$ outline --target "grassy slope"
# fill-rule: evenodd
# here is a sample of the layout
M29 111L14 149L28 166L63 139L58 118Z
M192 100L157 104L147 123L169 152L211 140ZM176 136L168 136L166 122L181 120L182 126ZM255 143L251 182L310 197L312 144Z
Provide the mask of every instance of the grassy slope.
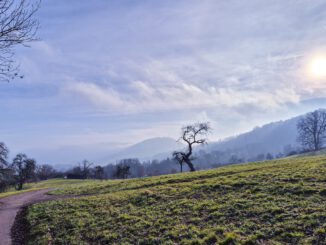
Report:
M236 165L213 170L149 178L120 181L89 182L54 191L58 194L98 194L94 196L90 196L77 199L69 199L38 204L29 208L28 219L31 225L30 244L47 244L51 240L53 244L176 244L255 244L268 241L263 244L325 244L326 214L326 157L307 157L241 165Z

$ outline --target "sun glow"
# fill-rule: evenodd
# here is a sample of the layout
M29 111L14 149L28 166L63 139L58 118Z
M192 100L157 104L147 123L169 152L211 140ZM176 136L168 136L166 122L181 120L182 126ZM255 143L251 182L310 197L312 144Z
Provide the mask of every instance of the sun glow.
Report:
M326 78L326 56L317 56L312 59L309 66L309 73L315 78Z

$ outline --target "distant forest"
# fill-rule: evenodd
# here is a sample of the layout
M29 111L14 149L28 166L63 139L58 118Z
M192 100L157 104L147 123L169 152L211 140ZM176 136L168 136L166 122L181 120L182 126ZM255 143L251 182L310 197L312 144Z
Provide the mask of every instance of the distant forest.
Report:
M131 158L127 159L123 159L115 163L109 164L103 167L90 165L89 169L85 170L84 164L75 167L63 174L68 178L82 178L87 177L82 173L88 172L88 178L110 179L133 178L162 175L167 174L172 174L180 172L180 165L173 158L169 158L162 160L143 161L143 162L136 158ZM201 150L195 153L193 162L197 170L201 170L210 169L232 164L236 164L250 162L270 160L292 155L303 152L298 148L293 147L290 145L284 146L284 151L274 155L270 153L262 153L254 157L246 159L243 156L232 153L228 151L216 151L208 152ZM182 170L186 172L190 170L185 165ZM95 172L99 172L99 168L101 168L100 173L96 176Z

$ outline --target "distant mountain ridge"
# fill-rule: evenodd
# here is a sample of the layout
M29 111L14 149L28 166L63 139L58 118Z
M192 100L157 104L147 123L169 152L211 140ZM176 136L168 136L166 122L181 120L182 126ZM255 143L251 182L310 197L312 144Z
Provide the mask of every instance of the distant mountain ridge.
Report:
M121 159L128 158L137 158L142 161L155 159L160 160L170 156L173 151L182 148L184 144L178 143L175 139L167 137L158 137L156 138L151 138L140 142L114 153L100 159L100 162L107 163L116 161Z
M274 155L281 153L287 153L299 147L297 140L297 122L304 115L300 115L289 119L270 123L255 128L248 132L216 142L212 142L203 147L197 147L195 150L197 153L202 150L206 152L223 152L226 157L231 157L232 155L236 155L242 158L247 159L253 158L258 155L270 153ZM101 159L108 163L109 160L114 161L125 158L138 158L141 160L152 160L154 159L161 160L165 158L170 157L172 152L183 147L183 145L172 138L162 137L158 137L145 140Z
M297 127L296 127L298 120L303 116L299 116L283 121L274 122L258 127L257 127L250 131L231 138L229 138L219 142L213 142L205 148L208 151L230 151L236 154L240 154L246 157L251 157L251 156L263 153L269 153L276 154L282 152L288 148L293 148L298 147L297 138Z
M297 141L297 121L305 115L302 115L285 120L269 123L260 127L256 127L252 130L248 132L216 142L211 142L207 145L195 148L196 153L203 151L209 153L216 152L217 157L222 155L223 162L227 162L232 155L238 156L246 161L254 159L257 155L270 153L275 156L281 153L287 153L296 149L300 146ZM104 165L115 162L122 159L129 158L137 158L142 161L155 160L162 160L171 157L171 153L175 150L181 149L186 146L170 137L158 137L156 138L150 138L125 148L113 149L110 144L100 145L93 147L97 150L93 152L86 149L80 153L78 149L72 152L71 147L66 149L66 151L60 151L60 156L64 157L69 156L72 158L81 159L86 158L99 164ZM57 152L53 152L54 157L58 156Z
M274 155L295 149L299 146L296 140L297 138L297 130L296 126L298 121L302 116L302 115L287 120L269 123L260 127L256 127L252 130L248 132L216 142L212 142L203 147L198 147L194 150L198 152L203 149L206 152L211 152L216 151L225 152L229 157L234 154L246 159L250 159L260 154L265 154L270 153ZM181 149L184 145L171 138L163 137L158 137L145 140L136 144L109 155L101 159L101 162L113 162L125 158L138 158L143 161L156 159L159 160L169 157L174 150Z

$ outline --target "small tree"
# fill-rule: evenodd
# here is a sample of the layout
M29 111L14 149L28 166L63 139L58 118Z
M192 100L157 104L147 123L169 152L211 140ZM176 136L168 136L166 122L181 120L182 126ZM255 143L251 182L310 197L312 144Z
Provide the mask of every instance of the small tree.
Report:
M0 169L6 168L8 164L7 160L8 158L9 150L6 145L2 142L0 142Z
M301 144L305 150L312 150L316 151L321 149L323 145L326 135L326 112L323 110L316 110L316 111L306 114L306 116L300 119L297 124L298 136L297 140L298 140Z
M33 159L27 158L25 161L25 167L24 172L26 181L35 181L36 179L36 161Z
M105 174L104 169L102 166L95 166L94 171L94 178L97 179L103 179L105 178Z
M49 179L49 178L53 177L56 173L55 169L50 165L44 164L37 167L37 175L38 179L43 180Z
M24 170L24 164L27 157L25 154L19 153L21 154L17 154L15 158L13 159L12 168L14 169L16 178L16 188L17 190L21 190L25 181Z
M180 166L180 171L182 174L183 170L183 164L185 161L182 153L180 152L173 152L172 154L173 158Z
M266 160L273 160L274 158L274 157L271 153L267 153L266 156Z
M29 159L25 154L19 153L21 154L17 154L15 158L13 159L12 168L14 170L16 178L16 188L17 190L21 190L23 188L23 184L27 182L25 181L32 180L35 176L36 163L34 159Z
M118 164L116 168L116 170L115 177L118 178L127 179L130 174L130 166L125 164Z
M80 166L82 177L83 179L87 179L89 177L90 173L91 166L94 164L88 161L89 160L84 160Z
M0 191L3 191L7 189L12 182L13 180L13 173L11 169L9 168L8 163L8 158L9 150L5 144L1 142L0 143Z
M74 167L68 171L67 172L67 178L72 179L80 179L84 178L82 176L82 172L80 166L76 166Z
M139 160L140 159L134 158L128 158L124 159L121 159L118 164L118 165L129 166L129 176L127 177L133 178L140 177L144 176L144 167Z
M193 147L196 145L201 145L207 143L207 135L210 131L211 129L208 122L204 123L194 123L196 124L186 126L182 128L182 135L180 139L178 140L182 140L187 145L187 149L184 151L175 151L173 154L174 159L176 159L182 167L182 163L186 163L191 171L195 171L194 164L193 166L192 160L194 160L192 156L193 152Z

